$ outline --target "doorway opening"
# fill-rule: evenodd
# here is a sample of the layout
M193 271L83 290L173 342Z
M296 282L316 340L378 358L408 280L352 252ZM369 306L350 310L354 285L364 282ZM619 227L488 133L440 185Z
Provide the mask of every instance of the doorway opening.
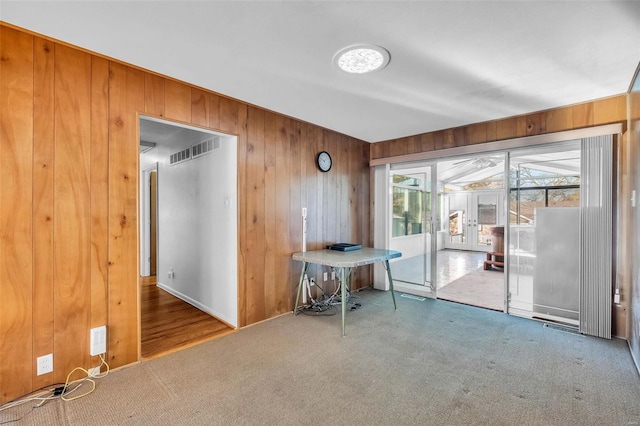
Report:
M237 137L149 117L140 116L140 219L140 248L141 352L142 358L150 358L226 334L234 330L237 324Z
M501 236L506 220L504 205L504 174L505 154L495 154L434 161L418 166L392 166L390 172L391 192L393 196L391 211L391 229L388 248L402 252L404 256L393 263L394 286L401 291L502 311L504 307L504 240Z
M437 298L500 311L504 310L504 291L505 287L504 266L504 228L506 221L504 193L505 189L505 152L454 158L438 161L438 192L443 199L442 208L438 213L441 217L441 226L438 230L443 241L442 250L438 252L437 287Z

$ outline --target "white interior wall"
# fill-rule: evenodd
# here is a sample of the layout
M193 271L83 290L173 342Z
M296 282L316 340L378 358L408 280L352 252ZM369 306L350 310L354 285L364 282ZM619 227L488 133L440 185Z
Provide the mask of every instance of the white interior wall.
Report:
M158 173L159 249L158 281L160 286L173 294L232 325L237 327L237 244L236 149L235 138L227 138L211 153L170 167L168 163L168 154L160 164Z

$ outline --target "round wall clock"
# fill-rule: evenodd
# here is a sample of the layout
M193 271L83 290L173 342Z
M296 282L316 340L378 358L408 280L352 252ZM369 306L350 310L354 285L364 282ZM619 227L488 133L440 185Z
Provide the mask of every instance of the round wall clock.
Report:
M328 152L324 151L322 151L318 154L317 159L317 165L319 169L323 172L327 172L331 169L332 165L332 161L331 157Z

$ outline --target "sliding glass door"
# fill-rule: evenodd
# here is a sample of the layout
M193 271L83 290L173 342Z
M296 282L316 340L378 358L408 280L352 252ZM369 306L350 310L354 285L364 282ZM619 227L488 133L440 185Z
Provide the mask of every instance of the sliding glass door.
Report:
M579 319L580 255L580 198L581 176L580 141L511 152L510 154L509 227L509 308L512 313L577 325Z
M403 252L403 257L393 264L394 285L408 285L407 292L411 292L411 285L420 294L436 297L435 273L436 247L435 226L437 203L435 188L435 164L426 164L418 168L406 168L395 170L391 170L389 186L390 196L390 231L389 248Z

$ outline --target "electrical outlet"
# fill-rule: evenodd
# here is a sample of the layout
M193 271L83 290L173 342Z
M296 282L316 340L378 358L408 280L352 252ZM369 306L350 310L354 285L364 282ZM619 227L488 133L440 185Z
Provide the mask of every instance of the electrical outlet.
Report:
M37 376L49 373L53 371L53 354L48 354L37 358Z
M92 328L90 331L90 355L94 356L106 353L106 326L99 326L101 327Z
M336 279L336 274L335 270L332 270L331 273L331 279L334 280Z
M310 278L309 284L310 286L311 287L316 285L315 278Z
M329 273L325 272L323 274L323 281L327 281L328 279L328 274Z
M90 376L94 377L100 375L100 366L95 367L91 368L88 370L89 376Z

